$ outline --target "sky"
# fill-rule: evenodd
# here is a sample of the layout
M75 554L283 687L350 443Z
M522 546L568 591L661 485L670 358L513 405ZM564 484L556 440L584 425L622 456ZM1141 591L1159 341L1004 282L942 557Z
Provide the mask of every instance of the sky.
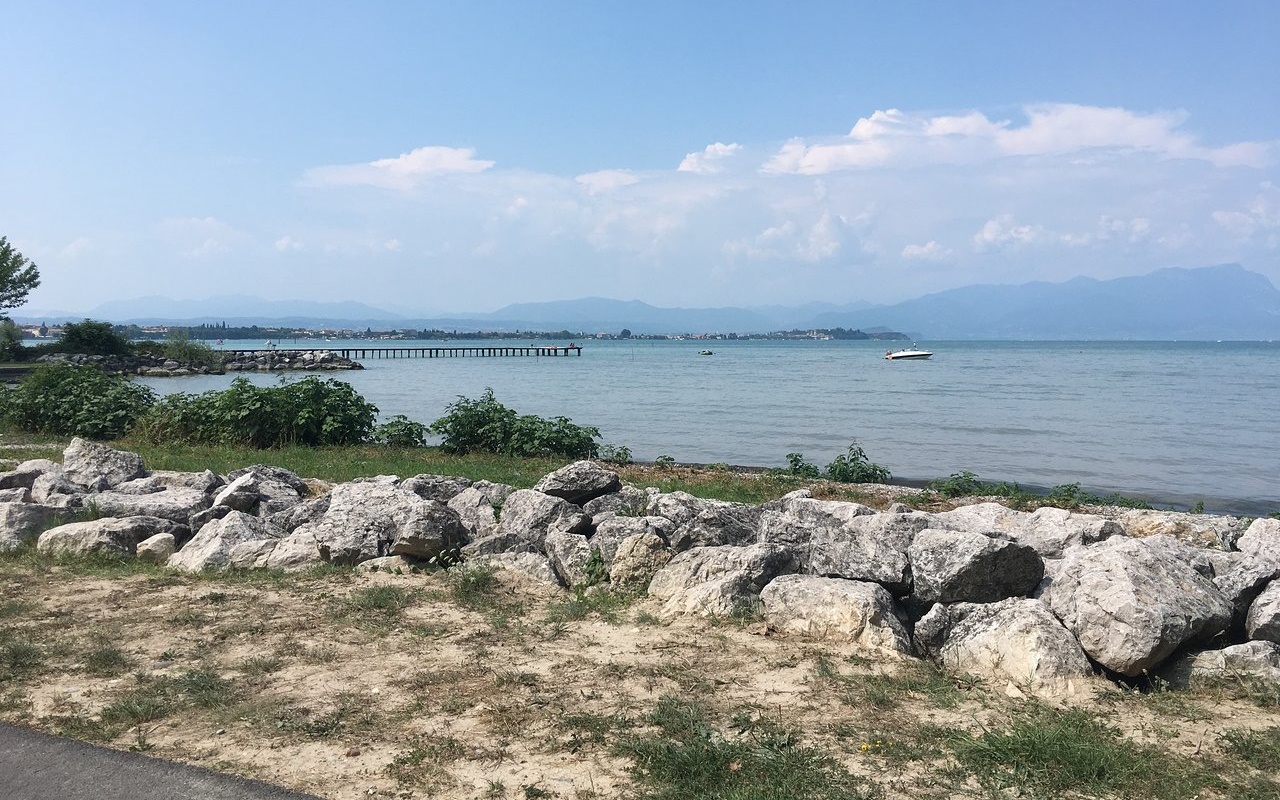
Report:
M859 302L890 303L962 285L1116 277L1235 261L1280 283L1280 6L1271 0L827 2L541 0L537 2L80 2L0 0L5 45L0 50L0 234L38 265L42 278L26 308L84 312L105 301L155 295L188 299L240 293L275 300L355 301L410 314L495 310L507 304L594 296L686 307Z

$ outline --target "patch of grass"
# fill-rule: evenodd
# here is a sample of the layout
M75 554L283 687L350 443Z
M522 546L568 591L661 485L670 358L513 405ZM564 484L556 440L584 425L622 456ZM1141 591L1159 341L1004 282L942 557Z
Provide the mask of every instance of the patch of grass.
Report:
M284 664L283 660L274 655L253 656L240 663L237 669L246 675L257 676L273 673L283 668Z
M657 729L653 734L628 738L614 750L633 761L630 770L639 800L683 800L696 797L711 800L840 800L876 797L879 790L854 778L834 759L814 749L800 745L792 734L774 726L752 729L737 737L726 737L709 725L703 708L678 696L665 695L645 721Z
M368 699L357 693L345 692L338 695L334 706L327 711L315 715L309 708L298 706L284 708L276 716L276 728L282 731L301 734L310 738L332 738L349 734L357 735L370 730L378 724L376 709Z
M357 590L338 602L335 611L337 617L352 620L360 627L385 632L399 622L403 613L415 601L416 593L399 586L385 584L364 587Z
M124 652L114 645L104 645L91 650L85 657L85 669L92 674L104 676L113 676L132 668L133 662Z
M551 624L582 620L595 613L610 623L618 623L620 619L620 612L630 606L633 598L610 590L601 586L590 587L575 586L571 597L551 604L547 609L546 621Z
M235 698L236 693L233 685L227 680L220 677L216 672L206 669L186 671L175 680L176 688L194 705L205 708L220 708L228 706Z
M34 673L45 664L45 654L40 647L27 641L15 640L0 642L0 683Z
M1254 768L1263 772L1276 773L1280 772L1280 727L1273 727L1263 730L1252 731L1235 729L1225 731L1221 737L1224 749L1229 753L1241 759Z
M20 617L28 614L36 609L35 604L25 600L17 599L19 600L7 600L0 603L0 620Z
M386 769L388 775L401 785L429 788L441 788L453 784L454 780L444 767L466 756L467 749L463 743L451 736L434 736L417 739L409 750L396 756Z
M1191 762L1175 758L1155 748L1134 744L1083 710L1061 710L1037 706L1013 721L1006 729L988 731L977 737L956 736L950 745L960 765L985 786L996 791L1014 787L1022 796L1056 798L1068 793L1135 798L1192 797L1205 788L1223 788L1214 773Z

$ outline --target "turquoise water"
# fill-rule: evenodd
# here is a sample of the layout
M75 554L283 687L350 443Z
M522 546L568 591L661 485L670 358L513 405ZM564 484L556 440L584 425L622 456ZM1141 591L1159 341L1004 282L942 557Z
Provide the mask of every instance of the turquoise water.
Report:
M601 429L603 442L627 446L640 461L666 454L680 461L781 467L793 451L822 466L857 439L870 458L904 479L929 479L968 469L984 479L1043 486L1077 482L1092 490L1145 496L1170 503L1205 501L1207 508L1257 514L1280 508L1280 343L1200 342L920 342L936 356L926 361L886 362L884 343L827 341L586 341L581 357L364 360L365 371L339 373L387 415L401 414L430 423L459 395L475 397L491 386L499 400L523 413L566 416ZM226 386L229 376L145 380L161 392L197 392ZM254 382L271 385L279 377L254 374ZM372 343L411 347L415 342Z

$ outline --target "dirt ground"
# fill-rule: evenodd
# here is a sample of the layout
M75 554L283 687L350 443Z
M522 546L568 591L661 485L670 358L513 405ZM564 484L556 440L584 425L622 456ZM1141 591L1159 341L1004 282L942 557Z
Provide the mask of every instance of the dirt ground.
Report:
M885 798L984 796L974 777L958 769L947 745L949 737L980 734L1036 706L1082 708L1130 739L1178 757L1248 772L1224 751L1224 732L1280 727L1280 709L1240 691L1138 693L1097 678L1050 698L1029 698L1017 687L939 673L920 662L837 643L774 636L760 621L686 619L660 625L653 600L576 596L505 571L470 579L443 572L404 575L339 571L293 576L265 573L205 577L178 575L152 568L49 564L33 556L0 560L0 645L7 649L7 672L0 672L0 720L272 782L329 798L626 797L633 777L617 743L647 730L646 717L664 695L699 703L726 737L764 721L781 726L875 785Z

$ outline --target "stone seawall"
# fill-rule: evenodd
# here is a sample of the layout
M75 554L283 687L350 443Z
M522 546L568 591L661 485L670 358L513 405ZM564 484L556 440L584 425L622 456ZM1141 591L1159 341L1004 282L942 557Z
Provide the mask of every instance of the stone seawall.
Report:
M366 569L511 569L560 588L649 595L661 605L657 616L669 620L685 615L758 619L779 637L849 641L886 658L926 658L949 670L994 678L1019 691L1059 691L1095 677L1126 680L1158 675L1177 682L1203 674L1250 674L1265 681L1280 681L1280 521L1134 510L1089 515L1049 507L1026 513L988 502L930 514L899 505L880 511L857 503L816 500L805 489L757 507L626 485L617 474L593 462L578 462L546 476L531 489L438 475L384 476L322 486L278 467L258 465L227 474L148 472L140 456L77 439L66 449L62 463L34 459L0 475L0 550L34 542L43 553L106 553L152 560L178 570L301 569L330 562Z
M160 356L109 356L78 354L51 354L39 357L38 363L66 363L95 366L109 373L153 377L185 376L199 374L223 374L227 372L260 371L330 371L363 369L363 364L328 351L270 349L250 353L226 354L221 364L212 366L201 363L182 362Z

